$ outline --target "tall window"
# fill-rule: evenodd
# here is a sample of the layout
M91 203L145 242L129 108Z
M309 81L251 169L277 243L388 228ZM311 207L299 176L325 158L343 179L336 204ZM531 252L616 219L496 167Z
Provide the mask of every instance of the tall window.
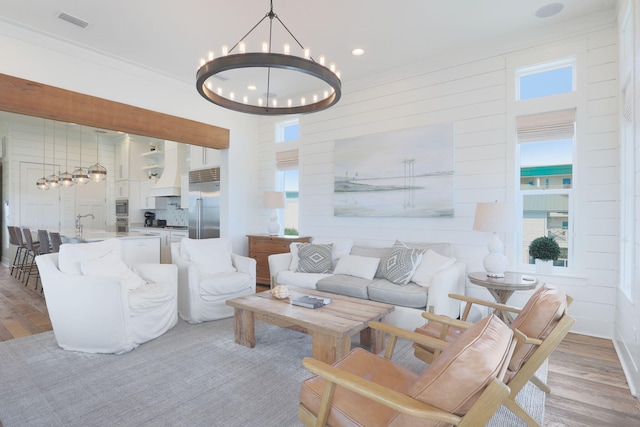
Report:
M284 235L298 235L299 219L299 153L297 149L276 152L276 171L277 169L276 183L277 191L285 191L284 228ZM287 120L276 123L276 143L294 142L298 140L300 136L299 122L298 118Z
M529 244L536 238L542 236L553 237L560 246L561 252L559 259L553 263L559 267L568 267L570 258L572 213L570 207L572 190L574 186L573 173L573 156L575 140L575 109L564 110L517 117L517 135L519 159L519 195L522 208L522 262L526 264L533 263L528 251Z

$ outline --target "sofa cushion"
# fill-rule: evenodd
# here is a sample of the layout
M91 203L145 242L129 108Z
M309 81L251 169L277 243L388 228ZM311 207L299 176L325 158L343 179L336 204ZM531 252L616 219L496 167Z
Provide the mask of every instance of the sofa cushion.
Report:
M410 281L422 286L429 287L434 275L440 271L449 267L455 263L457 259L443 256L431 249L427 249L423 255L420 263L416 269Z
M470 327L462 334L459 339L452 343L425 369L411 388L410 394L417 399L446 411L464 415L486 387L499 373L509 355L509 349L514 332L493 314L491 314Z
M410 248L414 248L426 250L430 249L436 252L441 255L448 257L452 257L452 251L451 244L447 243L435 243L413 242L403 242L405 246Z
M409 282L421 260L424 250L421 249L409 248L401 242L397 241L389 252L381 259L378 271L378 275L394 283L401 285L405 285Z
M201 274L199 278L198 287L198 291L201 297L206 300L210 297L218 297L221 295L226 295L240 291L251 287L251 277L248 273L235 272L220 273L212 275L206 274Z
M307 273L302 273L286 270L279 272L276 279L276 283L280 285L297 287L311 289L316 289L316 285L319 280L331 276L331 274Z
M175 288L168 283L154 283L152 284L145 284L128 293L128 299L130 311L130 315L134 317L154 310L158 307L170 301L176 297Z
M390 251L390 247L379 247L357 246L353 246L351 251L351 255L355 255L376 258L381 259Z
M339 274L329 276L318 281L316 285L316 289L322 291L348 296L364 299L369 299L368 292L368 286L371 282L371 280L361 278L349 275L343 275Z
M385 279L378 279L369 284L367 288L369 299L379 302L401 306L425 309L427 304L428 296L428 289L412 283L402 286L391 282Z
M297 272L308 273L330 273L332 270L331 253L333 248L333 244L321 244L303 243L298 246L298 266L296 270Z
M182 238L181 244L180 255L188 261L195 263L198 267L201 273L208 274L212 274L232 272L236 271L232 264L230 239L224 238L194 239L187 238Z
M337 264L334 269L334 274L343 274L358 277L365 279L372 280L376 273L380 260L379 258L366 257L355 255L344 255L339 259Z
M83 274L81 264L85 261L97 258L109 259L114 261L122 259L121 254L121 242L115 238L96 242L72 244L66 244L61 246L59 252L59 257L58 262L60 271L69 274Z

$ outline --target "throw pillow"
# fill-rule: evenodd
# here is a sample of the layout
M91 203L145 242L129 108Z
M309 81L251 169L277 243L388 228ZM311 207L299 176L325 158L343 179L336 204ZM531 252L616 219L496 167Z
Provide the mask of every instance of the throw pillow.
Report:
M333 244L332 255L332 269L335 267L338 261L341 257L345 255L349 255L354 242L352 239L341 238L331 237L314 237L312 241L313 244Z
M330 273L332 268L331 257L333 246L332 244L317 244L306 243L298 245L298 263L297 272L312 273Z
M84 261L97 258L102 258L108 256L112 261L121 260L121 243L119 239L114 238L101 241L87 243L67 244L61 246L59 252L58 265L61 272L68 274L82 274L81 263Z
M353 255L343 255L338 261L333 274L343 274L358 277L365 279L372 280L374 277L377 270L380 259L376 258Z
M429 287L433 278L436 273L449 267L455 263L457 259L443 256L428 248L427 250L423 255L422 259L415 271L411 279L412 282L424 287Z
M409 248L401 242L397 241L390 250L380 261L379 276L399 285L404 285L408 284L422 258L423 250L421 249Z
M294 242L290 244L291 262L290 260L289 270L294 272L297 271L298 267L298 262L299 258L298 251L298 247L303 243Z
M81 262L81 269L83 275L91 277L103 277L110 278L121 281L130 292L147 283L146 281L129 269L123 261L118 259L113 259L108 256L86 260Z

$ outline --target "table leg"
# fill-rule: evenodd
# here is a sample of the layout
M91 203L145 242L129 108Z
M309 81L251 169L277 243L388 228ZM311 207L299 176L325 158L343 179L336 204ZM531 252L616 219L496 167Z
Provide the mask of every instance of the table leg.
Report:
M509 299L514 292L513 290L509 290L493 289L489 288L487 289L492 295L498 304L506 304ZM507 311L496 309L495 308L494 312L503 322L509 325L514 319L511 314Z
M369 346L371 353L378 354L384 350L385 344L385 335L383 331L378 330L367 327L360 332L360 344L365 346Z
M312 333L312 357L325 363L332 364L346 355L351 349L351 342L350 337L340 338L323 334L316 333Z
M255 348L255 328L254 313L250 311L236 308L234 310L234 318L235 322L234 331L235 343L251 348Z

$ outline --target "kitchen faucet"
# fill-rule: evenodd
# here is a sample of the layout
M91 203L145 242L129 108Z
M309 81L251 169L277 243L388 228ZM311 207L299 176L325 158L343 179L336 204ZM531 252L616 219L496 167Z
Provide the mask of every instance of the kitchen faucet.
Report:
M82 238L83 226L81 223L81 218L88 217L90 216L93 220L96 217L92 214L80 215L78 214L76 217L75 228L76 226L76 237L80 238L81 236Z

